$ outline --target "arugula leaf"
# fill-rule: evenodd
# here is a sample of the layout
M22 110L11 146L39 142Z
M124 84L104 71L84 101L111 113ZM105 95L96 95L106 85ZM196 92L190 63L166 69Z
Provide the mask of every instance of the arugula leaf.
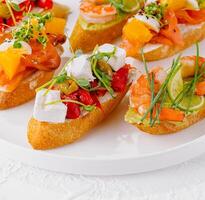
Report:
M101 76L105 83L109 86L111 86L111 82L112 78L98 68L96 68L96 70L100 76Z
M83 88L90 88L90 84L88 80L84 79L79 79L75 80L78 85Z
M58 76L55 77L56 81L56 84L60 84L65 82L67 79L67 74L65 73L63 74L62 74Z
M83 106L83 109L89 112L93 111L95 107L95 105L86 105L88 106Z

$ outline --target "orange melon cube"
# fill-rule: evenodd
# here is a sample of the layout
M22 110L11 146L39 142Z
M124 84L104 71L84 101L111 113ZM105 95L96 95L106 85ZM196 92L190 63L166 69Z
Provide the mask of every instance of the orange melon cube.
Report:
M123 38L127 39L131 43L139 45L139 43L142 44L149 42L153 36L149 29L141 22L140 21L136 19L133 19L125 25L123 29Z
M53 17L51 21L47 22L45 28L46 26L46 32L49 33L58 35L59 34L64 34L66 24L66 20L62 18Z
M19 71L19 69L21 58L22 55L16 51L11 49L6 50L8 51L0 52L0 69L2 69L7 77L8 77L9 80L13 79L13 78Z
M188 1L184 0L161 0L160 3L166 5L167 3L167 8L169 8L173 10L178 10L186 7L186 2Z

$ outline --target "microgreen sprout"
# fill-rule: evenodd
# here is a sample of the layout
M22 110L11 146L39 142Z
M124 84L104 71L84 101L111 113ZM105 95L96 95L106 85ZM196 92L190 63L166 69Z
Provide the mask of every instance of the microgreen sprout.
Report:
M45 26L46 22L50 20L52 17L51 13L42 14L30 13L29 12L26 19L22 21L22 23L17 26L13 31L12 33L13 37L16 41L15 44L18 44L19 47L19 42L22 41L28 42L32 39L35 39L41 44L45 47L47 44L48 39L46 34L45 31Z
M89 112L91 112L95 107L95 105L86 105L78 101L69 99L65 99L63 100L59 100L50 102L45 104L45 106L51 105L59 103L63 102L61 103L74 103L79 105L83 107L83 109Z

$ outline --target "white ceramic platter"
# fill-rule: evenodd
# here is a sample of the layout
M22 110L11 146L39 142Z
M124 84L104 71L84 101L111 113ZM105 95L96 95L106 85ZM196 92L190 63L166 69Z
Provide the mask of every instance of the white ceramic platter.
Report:
M126 98L115 112L101 124L90 132L87 136L74 144L53 150L47 151L33 151L27 141L27 137L26 133L27 127L27 123L32 114L33 102L24 105L16 108L5 111L0 111L0 152L9 157L23 162L30 165L50 170L75 174L94 175L121 175L149 171L159 169L180 163L199 155L205 151L205 136L203 135L205 127L205 122L204 120L187 129L176 134L164 136L153 136L144 133L125 123L123 120L128 104L128 99ZM79 1L75 0L58 0L62 3L64 3L72 8L72 13L69 17L69 22L68 27L70 33L78 15L78 6ZM150 65L160 65L168 67L172 58L152 63ZM195 46L185 51L183 55L191 55L195 53ZM201 55L205 55L205 42L200 43Z

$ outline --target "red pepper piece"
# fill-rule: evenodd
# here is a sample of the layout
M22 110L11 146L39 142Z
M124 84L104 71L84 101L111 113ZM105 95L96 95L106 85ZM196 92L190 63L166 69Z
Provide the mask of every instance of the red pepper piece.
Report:
M81 113L80 106L77 104L68 102L64 104L67 106L67 113L66 118L69 119L75 119L79 118Z
M130 65L128 65L126 64L125 66L121 68L113 74L112 81L112 88L113 88L115 92L121 92L125 91L127 84L128 80L128 76Z
M91 95L88 91L81 89L79 89L78 92L80 102L86 105L93 105L93 103L94 103Z
M104 96L107 91L105 88L99 88L99 90L96 90L96 94L99 98L100 97ZM98 83L97 80L94 80L94 81L90 83L92 88L94 88L98 87Z
M94 93L91 94L94 104L93 102L93 104L97 107L101 109L102 109L101 105L96 94Z

